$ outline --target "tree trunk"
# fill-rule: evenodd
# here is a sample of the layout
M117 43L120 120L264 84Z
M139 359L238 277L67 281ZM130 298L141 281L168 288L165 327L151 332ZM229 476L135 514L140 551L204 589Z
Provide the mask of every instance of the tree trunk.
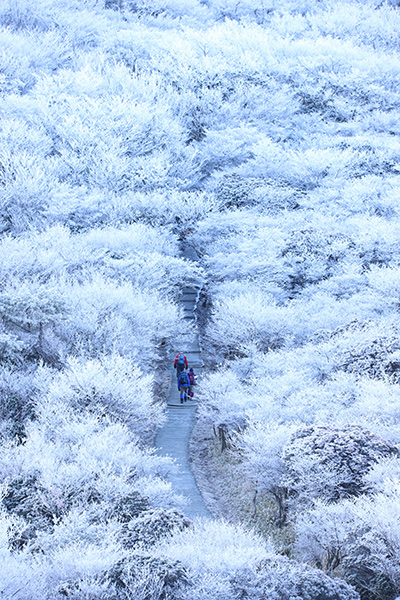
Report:
M227 426L224 424L222 424L218 426L218 435L221 442L221 452L222 452L228 447L227 440Z

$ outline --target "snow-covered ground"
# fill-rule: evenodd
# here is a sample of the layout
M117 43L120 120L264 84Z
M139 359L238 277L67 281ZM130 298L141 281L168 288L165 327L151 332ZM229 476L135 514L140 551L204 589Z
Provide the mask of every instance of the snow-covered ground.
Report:
M0 595L7 599L224 600L273 598L392 600L400 594L400 475L399 184L400 162L400 8L395 0L86 0L3 0L0 4L0 568ZM180 484L172 485L173 462L153 449L155 434L168 424L169 367L188 329L180 291L201 283L196 324L204 363L192 449L194 469L214 519L191 521L183 511ZM196 263L181 256L182 241L200 258Z

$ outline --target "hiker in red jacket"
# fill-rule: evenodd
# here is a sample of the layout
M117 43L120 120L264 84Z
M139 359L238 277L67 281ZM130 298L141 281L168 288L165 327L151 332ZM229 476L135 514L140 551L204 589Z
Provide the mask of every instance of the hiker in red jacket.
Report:
M174 368L176 368L177 372L177 378L179 378L180 373L184 370L188 368L188 364L186 355L182 352L179 352L176 356L174 363Z

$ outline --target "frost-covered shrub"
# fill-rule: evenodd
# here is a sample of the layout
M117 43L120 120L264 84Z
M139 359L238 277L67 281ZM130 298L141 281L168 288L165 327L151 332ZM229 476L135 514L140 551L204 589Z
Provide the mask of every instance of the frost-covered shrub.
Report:
M355 311L359 311L361 318L369 318L375 312L373 304L360 307L359 298L341 299L337 300L328 293L323 292L311 294L309 298L298 298L283 304L278 301L272 285L265 291L253 287L251 283L247 286L237 285L221 286L222 290L233 291L232 297L227 296L212 301L212 309L205 333L204 338L208 353L216 356L216 362L221 362L226 358L231 360L249 356L251 346L257 347L260 352L265 353L278 350L285 347L289 349L305 344L320 330L332 331L349 322ZM248 287L247 292L242 288Z
M284 424L263 426L256 422L251 423L237 443L245 459L243 467L248 473L253 482L255 489L262 494L269 494L274 500L277 506L276 525L281 526L286 522L288 505L288 489L284 478L286 469L283 459L283 451L291 436L293 427Z
M59 411L56 403L42 407L39 419L26 426L26 438L24 444L18 446L9 442L1 447L1 476L13 490L16 484L17 490L21 488L20 481L32 481L32 485L26 487L27 501L32 510L27 510L25 517L36 521L36 497L40 498L39 507L43 502L48 514L66 515L72 506L90 507L96 512L118 518L118 505L123 510L138 511L135 493L145 497L152 505L169 506L172 493L169 486L160 479L170 467L170 460L155 457L152 452L143 448L138 439L132 436L126 426L111 423L103 414L76 414L65 405ZM11 493L10 502L15 495ZM18 502L15 507L18 511Z
M13 539L19 538L25 528L25 523L14 516L7 515L3 508L0 513L0 550L2 558L2 568L0 574L0 585L5 597L13 595L21 600L28 600L28 598L35 598L44 597L47 592L45 577L43 577L43 563L37 562L31 556L27 556L26 552L18 552L18 545L13 546ZM25 582L21 586L21 580Z
M182 563L176 561L150 556L134 554L114 565L105 575L115 588L117 599L137 598L139 600L165 600L169 598L182 598L181 590L191 584L190 576Z
M39 6L33 7L27 2L23 0L16 2L5 2L0 15L0 21L3 26L8 27L12 30L28 29L45 31L54 27L54 15L49 14L49 5L46 6L46 2L40 2Z
M124 545L128 547L139 546L149 547L159 542L161 538L170 536L177 531L182 531L186 528L192 526L192 522L181 513L174 509L168 510L159 508L148 510L143 512L134 519L130 518L124 531Z
M61 192L52 172L52 160L40 160L35 156L22 151L14 155L10 152L8 157L6 151L1 157L3 186L0 202L2 216L0 223L1 233L20 234L33 226L43 228L45 221L45 215L49 205L49 197Z
M137 518L141 513L150 509L150 505L147 498L146 498L136 491L133 491L132 493L116 498L109 511L107 511L107 518L113 518L122 523L128 523L133 519Z
M386 486L386 493L373 495L369 497L363 496L354 500L343 500L335 504L328 504L316 501L314 507L298 515L296 525L297 536L295 550L298 556L330 573L338 574L352 584L363 599L392 599L399 595L399 566L398 555L399 543L398 482L392 482Z
M0 437L5 437L16 438L22 441L24 437L24 427L26 422L34 417L34 411L36 387L34 380L34 374L20 370L16 373L14 368L4 367L0 369L0 419L1 427L0 432Z
M124 355L131 354L144 369L154 360L155 345L162 340L170 340L175 332L178 313L176 305L166 299L161 299L159 295L133 286L130 282L115 283L103 278L96 277L91 281L86 281L82 285L76 284L72 285L64 284L64 292L68 297L70 309L74 314L74 319L65 323L65 327L59 329L61 336L69 352L73 352L75 347L83 347L88 354L110 353L114 350ZM157 320L153 316L157 314Z
M38 415L46 415L55 410L66 411L73 410L75 414L87 412L94 414L106 415L111 421L124 423L129 426L131 432L145 439L149 432L162 423L164 418L161 406L153 403L152 392L152 385L153 381L151 375L143 373L131 359L116 355L104 356L99 360L81 360L70 357L66 362L66 368L62 371L53 375L43 390L44 395L39 402L37 408ZM45 379L47 374L38 372L38 380Z
M315 425L298 429L298 424L309 406L300 404L305 399L294 392L292 399L263 401L253 399L247 407L244 402L238 415L242 415L242 428L231 418L231 424L228 420L229 413L222 403L215 405L213 414L211 406L202 408L200 416L207 423L224 423L223 416L232 429L226 427L224 431L229 450L237 462L237 472L249 477L259 497L268 496L276 502L275 523L282 527L289 515L294 518L303 507L312 504L317 498L336 503L340 499L372 492L372 488L365 478L374 465L388 457L397 456L398 451L395 445L362 427L346 424L346 413L339 405L336 409L332 407L332 425ZM311 408L318 417L318 409L325 418L326 410L318 405L320 397L317 391L316 400L317 406ZM344 423L341 429L334 425L339 416ZM383 433L387 431L383 424L380 428L375 425L374 429ZM368 415L362 418L369 425ZM373 415L371 423L376 419ZM382 415L383 422L386 417Z
M247 355L246 345L255 344L262 353L279 348L283 345L285 337L289 335L290 325L289 319L294 316L292 309L278 306L272 298L262 294L243 293L233 298L228 298L214 303L212 316L205 335L207 343L211 345L211 351L221 363L225 358L229 359L240 358Z
M1 28L0 33L2 52L0 59L2 71L0 79L0 93L3 98L13 95L14 104L20 95L21 97L32 91L37 82L36 69L44 73L50 73L59 68L67 67L71 63L70 47L68 41L64 39L55 31L41 32L36 31L26 32L12 32L10 28ZM8 156L6 149L13 150L17 147L28 151L33 148L44 158L47 149L51 153L51 138L43 127L28 126L26 116L14 114L0 133L0 138L4 141L2 159ZM2 178L3 184L7 165L2 164ZM21 137L23 131L25 136ZM16 3L12 3L14 8Z
M169 231L163 231L151 226L138 223L129 226L94 228L89 232L73 235L67 227L55 226L41 232L37 232L15 238L5 237L0 244L1 268L1 277L11 276L37 279L47 281L52 276L58 276L67 273L71 279L82 281L84 272L86 276L93 271L97 273L102 272L111 279L119 281L129 281L142 288L150 289L157 287L158 291L169 296L174 293L174 287L181 279L200 276L200 270L189 266L178 254L177 243L171 238Z
M82 578L66 580L62 581L53 593L55 599L64 600L66 597L72 600L108 600L112 594L115 598L115 589L108 581L104 581L103 575L95 575L91 577L86 576Z
M7 533L1 555L7 560L8 571L1 574L1 588L18 595L16 571L24 573L24 565L36 564L35 574L36 582L27 577L24 588L28 595L17 596L22 599L42 597L40 590L64 596L68 589L74 597L99 597L109 598L115 589L110 573L113 568L127 556L123 546L128 525L132 522L146 523L148 531L152 531L150 506L168 506L175 504L170 487L159 478L160 473L165 477L169 461L155 457L152 452L143 449L124 426L110 424L102 415L78 417L65 409L41 415L40 419L27 427L25 445L5 444L0 448L3 510L0 529L5 524ZM146 569L140 574L140 565L147 560L139 555L132 585L148 587L157 575ZM161 517L155 527L156 531L177 525L181 520L166 511L166 520ZM147 542L143 527L138 527L135 546ZM140 520L141 513L147 514L147 518Z
M232 581L232 587L237 598L241 598L241 595L252 600L268 600L272 598L278 598L284 600L304 600L321 598L328 600L357 600L360 595L349 585L339 579L332 579L318 570L305 565L279 558L274 561L270 560L263 561L254 569L247 569L235 576Z
M257 396L250 396L249 391L240 387L240 383L238 377L231 371L227 371L223 373L219 371L203 378L198 392L200 401L198 409L200 418L204 420L213 426L215 431L223 427L227 434L234 433L244 428L246 424L246 416L248 412L257 405Z
M187 589L182 588L176 596L182 600L207 598L228 600L245 596L251 598L297 598L301 600L320 597L336 600L357 599L359 595L341 580L333 580L314 569L276 555L270 544L261 541L261 539L237 526L214 522L196 522L193 528L187 529L161 542L155 549L170 560L172 556L178 556L188 573L190 585Z
M63 278L52 278L47 282L22 282L17 278L13 278L0 294L0 313L10 332L24 342L23 352L31 360L37 361L41 358L53 365L57 365L62 355L68 353L75 353L77 348L96 355L115 350L121 353L134 355L144 368L153 360L156 344L170 340L176 329L177 313L176 306L169 300L138 286L134 286L129 280L120 282L111 280L105 276L93 276L81 283ZM158 322L154 318L154 314L158 314Z
M294 551L296 556L329 573L333 573L340 568L346 555L348 543L354 529L354 500L343 500L337 503L328 503L315 499L312 509L300 511L296 520L296 538Z
M0 333L0 346L1 362L7 366L11 365L15 366L20 365L23 363L24 358L27 358L28 353L26 350L26 346L17 336L5 331L2 333Z
M94 488L86 487L84 494L81 490L64 494L59 488L50 488L42 484L38 476L34 474L29 474L11 480L7 483L3 492L1 504L8 514L19 518L25 522L25 528L10 537L10 544L14 549L19 550L29 543L34 544L40 547L40 542L36 542L39 532L52 531L55 523L63 518L78 500L85 500L86 507L92 503L99 503L101 498Z
M282 255L289 287L295 292L301 290L304 286L330 277L337 268L340 261L347 260L354 249L354 243L351 238L342 234L319 231L314 229L307 229L293 232L282 251Z
M191 269L187 262L174 256L177 247L168 240L167 235L158 235L152 226L134 225L129 228L94 230L87 234L73 235L64 227L54 227L44 232L16 239L6 238L2 241L0 252L3 258L1 272L4 282L0 296L0 311L3 322L3 361L19 364L24 361L36 362L40 359L54 366L60 367L66 354L85 351L92 355L117 350L122 354L136 355L144 368L153 359L159 344L168 344L176 330L177 310L171 298L178 297L180 280L198 280L201 276L200 269Z
M397 383L399 379L400 359L400 348L398 332L393 322L387 321L375 322L370 320L366 322L355 321L337 329L329 336L329 341L334 349L332 362L336 369L362 376L368 376L374 379L388 379Z
M11 335L14 343L18 340L21 353L20 359L36 362L41 359L52 364L57 364L60 344L54 333L55 328L67 317L68 310L53 280L46 285L41 285L38 281L30 282L23 282L17 278L12 278L4 285L0 295L0 315L4 326Z
M221 521L205 520L196 520L194 527L187 528L177 532L171 537L161 539L154 549L155 555L181 561L189 571L199 574L210 572L220 573L221 579L225 573L233 572L246 566L253 566L265 558L273 554L272 545L269 541L265 542L258 536L240 525L234 525Z
M282 458L285 471L282 479L291 494L295 495L297 503L309 503L315 498L333 502L365 493L368 489L365 482L364 477L371 469L375 463L384 458L398 455L398 450L394 445L372 434L367 430L355 425L349 425L341 429L321 425L302 429L293 434L291 439L284 449Z
M237 175L233 174L234 175L225 175L220 181L216 190L216 195L223 208L228 208L245 206L254 202L257 188L262 185L262 180L245 179Z

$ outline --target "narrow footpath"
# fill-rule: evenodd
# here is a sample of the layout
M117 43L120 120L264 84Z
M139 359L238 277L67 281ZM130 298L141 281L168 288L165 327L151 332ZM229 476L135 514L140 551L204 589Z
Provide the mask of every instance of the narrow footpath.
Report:
M180 493L185 496L188 502L184 509L185 515L190 518L211 516L198 489L191 467L189 453L189 442L195 421L196 403L196 389L194 401L189 399L185 404L180 403L177 387L176 372L173 366L175 354L171 358L171 387L167 404L168 419L165 425L158 430L155 441L158 455L164 456L168 455L175 459L178 466L178 473L170 475L170 481L175 489ZM194 286L183 288L181 298L181 304L187 324L187 332L182 332L179 342L180 346L176 348L176 353L182 350L186 354L189 366L193 368L200 380L202 369L201 354L195 319L195 309L198 292L198 288ZM196 260L197 256L192 248L188 247L182 251L183 256L190 260Z

